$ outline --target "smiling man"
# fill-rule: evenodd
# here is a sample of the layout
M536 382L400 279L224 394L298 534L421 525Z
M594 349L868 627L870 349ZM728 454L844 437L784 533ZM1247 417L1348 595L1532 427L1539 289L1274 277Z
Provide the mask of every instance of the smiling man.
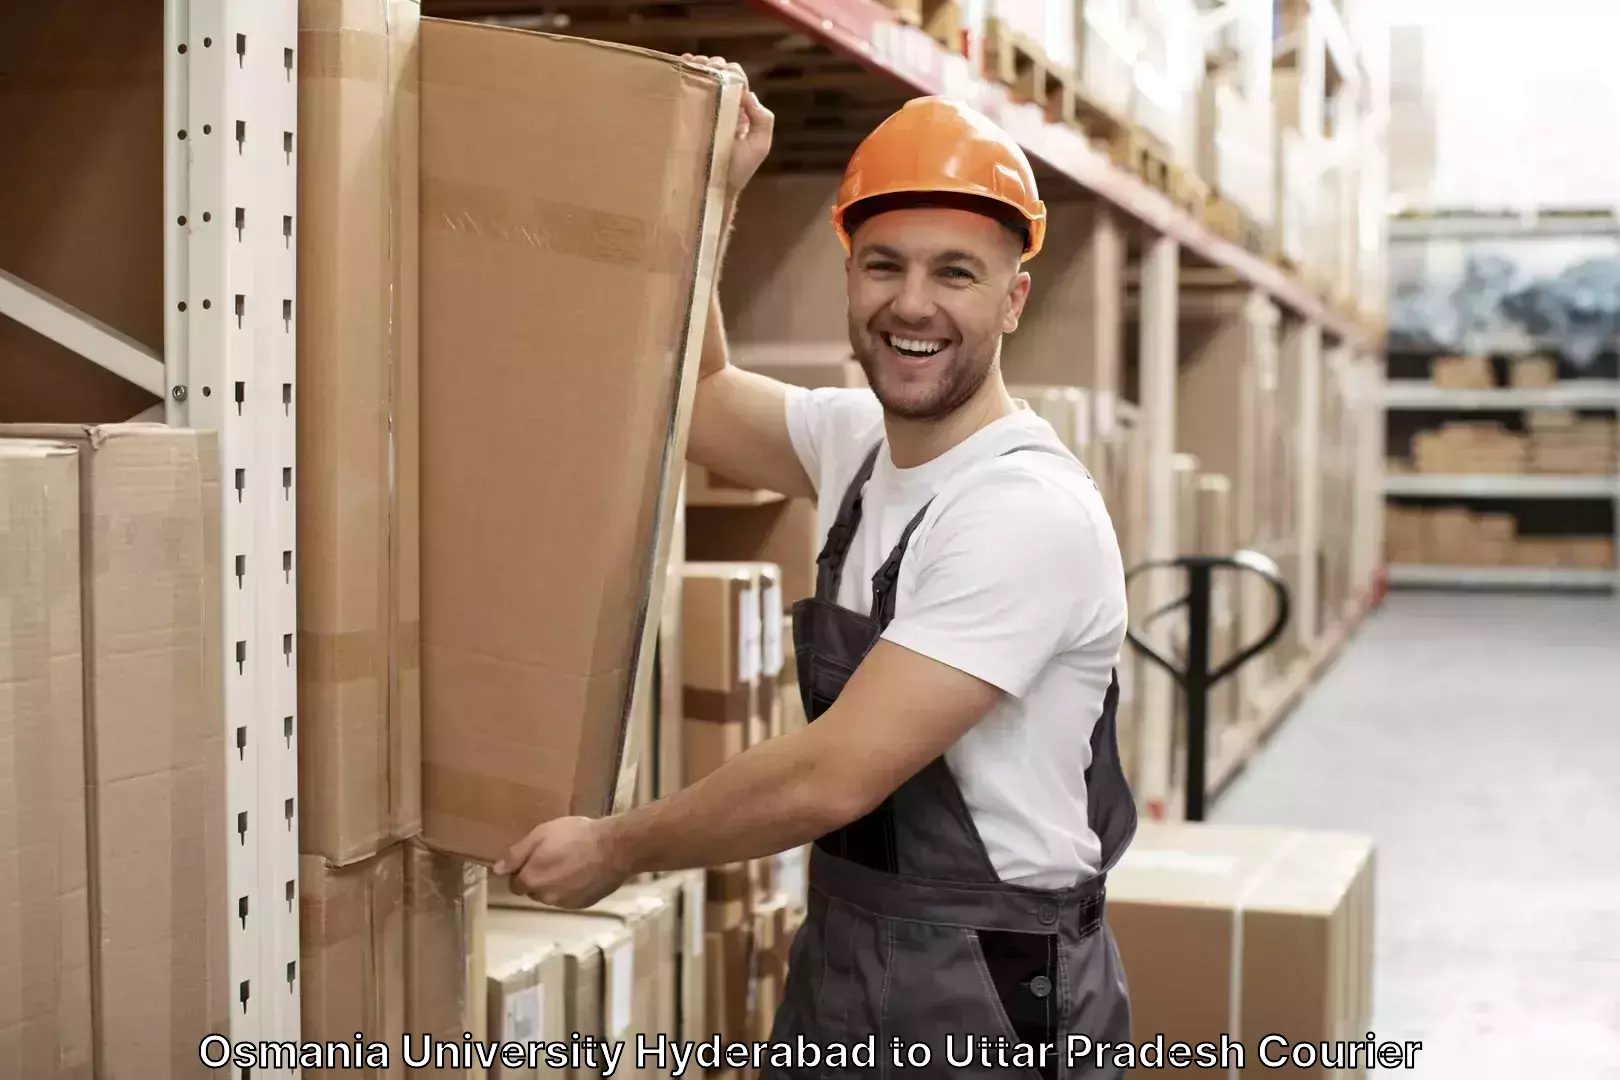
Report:
M719 865L811 843L809 911L795 944L772 1040L828 1047L877 1040L880 1061L890 1061L890 1040L926 1045L931 1065L910 1057L912 1077L983 1076L1007 1071L1053 1078L1118 1074L1071 1068L1057 1052L1073 1035L1113 1043L1130 1038L1125 978L1103 917L1104 877L1135 833L1135 805L1118 762L1115 670L1127 620L1121 554L1098 488L1045 422L1006 392L999 363L1002 336L1016 330L1031 284L1023 265L1041 249L1047 219L1025 154L985 117L944 98L910 101L862 142L849 164L831 217L845 250L849 340L872 389L802 389L729 366L719 303L711 304L688 456L734 481L818 500L823 545L815 594L795 604L793 630L808 727L750 749L689 788L649 806L601 820L569 818L540 825L497 866L517 891L558 906L588 906L635 873ZM748 94L731 169L729 207L768 154L773 117ZM779 1062L763 1069L767 1078L828 1076L809 1062ZM994 1048L966 1063L948 1060L946 1039Z

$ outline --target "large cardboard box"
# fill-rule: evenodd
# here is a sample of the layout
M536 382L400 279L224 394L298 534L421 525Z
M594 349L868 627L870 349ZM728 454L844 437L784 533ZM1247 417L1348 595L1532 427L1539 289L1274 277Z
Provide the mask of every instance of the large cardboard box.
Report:
M477 1041L486 1037L488 991L485 974L484 930L487 907L487 873L483 865L436 853L413 841L403 844L405 928L405 1029L417 1038L428 1034L438 1041L459 1043L467 1032ZM482 1077L483 1069L477 1067L452 1070L468 1077Z
M421 343L424 836L435 848L489 862L539 822L571 813L600 814L629 803L635 777L620 772L627 724L635 699L652 692L651 664L699 351L712 290L722 194L741 88L737 80L645 50L482 25L424 19L421 28Z
M535 1056L540 1044L567 1041L566 965L563 953L555 942L486 933L486 951L488 1036L492 1042L519 1045L524 1049L516 1061L510 1051L503 1048L501 1061L490 1071L490 1080L536 1080L553 1075L544 1056Z
M417 305L418 259L418 1L414 0L299 0L298 276L297 411L300 849L338 866L369 857L393 841L417 834L421 823L419 448Z
M386 1068L370 1066L352 1056L339 1064L373 1080L406 1076L402 1040L409 1030L406 1019L406 929L404 845L396 845L366 861L335 869L316 856L300 856L300 967L302 974L302 1039L306 1042L334 1042L354 1048L358 1034L368 1057L373 1043L387 1046ZM420 1054L420 1038L413 1032L412 1054Z
M683 619L682 638L684 736L683 747L683 782L689 786L747 747L760 714L761 604L757 564L687 562L682 568Z
M0 612L0 746L0 820L12 823L0 839L0 907L16 914L0 923L0 1075L45 1080L89 1080L93 1073L81 599L79 462L77 451L68 444L0 439Z
M1244 1046L1247 1067L1258 1067L1258 1042L1275 1033L1295 1043L1364 1039L1370 1027L1373 950L1374 850L1370 840L1356 835L1242 827L1144 822L1127 854L1109 875L1109 921L1130 981L1134 1029L1143 1041L1162 1033L1166 1046L1178 1041L1219 1043L1223 1035ZM1191 1071L1196 1075L1227 1075L1223 1069Z
M105 1080L207 1075L197 1050L206 1035L227 1032L230 1001L227 940L225 759L222 687L219 463L215 434L153 424L0 426L0 435L67 442L78 450L80 494L80 554L84 676L95 1056Z
M705 974L706 914L706 872L700 868L666 875L666 879L678 885L679 897L677 1014L681 1040L685 1042L701 1041L713 1034L707 1011Z
M679 909L681 898L680 882L666 878L625 885L590 909L589 913L607 915L622 921L635 941L635 1002L633 1008L639 1020L631 1039L643 1039L648 1051L655 1051L663 1038L663 1045L672 1048L679 1040ZM638 1068L634 1057L635 1045L633 1041L626 1051L630 1056L616 1074L651 1079L659 1075L656 1058L648 1058L647 1068Z
M548 944L563 956L563 1039L578 1034L611 1045L628 1041L633 1067L634 1033L645 1026L645 1018L636 1011L636 944L634 935L621 919L608 916L491 906L488 915L486 947L491 954L507 955L517 950L532 950ZM579 1080L604 1074L602 1047L598 1046L595 1059L586 1061L584 1069L560 1068L550 1075ZM621 1055L614 1074L625 1068L626 1061Z

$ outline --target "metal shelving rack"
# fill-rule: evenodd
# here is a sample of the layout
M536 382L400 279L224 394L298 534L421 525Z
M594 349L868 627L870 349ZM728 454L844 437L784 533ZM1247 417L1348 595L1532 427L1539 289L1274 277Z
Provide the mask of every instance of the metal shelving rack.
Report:
M0 312L162 398L166 423L218 430L221 456L223 634L229 861L233 1040L298 1040L300 1031L297 761L296 342L298 46L297 0L164 0L164 345L160 355L17 278L0 273ZM746 5L858 62L873 74L912 93L947 93L966 99L1014 133L1036 161L1105 204L1096 241L1119 251L1129 224L1147 236L1137 292L1142 316L1140 362L1151 476L1147 499L1151 520L1165 524L1175 432L1178 300L1182 288L1221 288L1273 303L1311 337L1367 358L1381 348L1381 331L1327 302L1301 279L1213 232L1163 194L1117 166L1073 129L1047 121L1040 107L1021 103L874 0L746 0ZM1164 803L1171 795L1169 708L1143 737L1143 759L1164 765L1143 778L1144 801ZM432 16L521 9L513 0L437 0L424 5ZM1175 554L1168 524L1152 527L1144 555L1159 559ZM1167 684L1143 693L1169 695Z
M9 274L0 273L0 312L163 399L165 422L219 432L225 738L232 1019L233 1040L297 1040L300 1030L297 761L297 667L295 505L296 402L297 0L166 0L164 7L164 344L161 355ZM255 1076L290 1080L295 1070L260 1071Z

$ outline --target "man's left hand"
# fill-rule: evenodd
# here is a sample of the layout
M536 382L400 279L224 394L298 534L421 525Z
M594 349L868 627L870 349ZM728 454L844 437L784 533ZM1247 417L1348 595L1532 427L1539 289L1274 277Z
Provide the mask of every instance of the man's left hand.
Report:
M578 909L595 904L618 888L628 875L620 865L612 838L612 831L606 821L582 817L566 817L541 824L511 848L506 857L494 866L495 874L511 877L511 891L555 907Z

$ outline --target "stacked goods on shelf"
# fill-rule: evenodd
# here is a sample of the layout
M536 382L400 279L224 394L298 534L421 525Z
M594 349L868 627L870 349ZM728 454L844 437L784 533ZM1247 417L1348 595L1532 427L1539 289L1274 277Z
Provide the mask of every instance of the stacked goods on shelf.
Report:
M300 11L299 267L301 311L297 326L299 713L300 851L339 867L355 863L420 832L420 780L418 364L417 360L419 7L411 1L301 0Z
M421 762L419 428L418 375L420 16L414 1L303 0L300 6L299 270L303 303L297 354L298 382L300 859L302 1016L308 1038L349 1041L358 1033L396 1045L401 1034L459 1042L464 1031L484 1035L481 923L484 867L421 847Z
M1138 47L1133 31L1130 11L1132 0L1074 0L1075 72L1083 91L1098 105L1121 117L1129 115L1134 83L1134 68Z
M1263 251L1270 249L1266 237L1275 213L1274 121L1271 102L1272 13L1269 3L1235 2L1230 5L1230 17L1213 38L1205 41L1208 68L1199 98L1197 167L1201 176L1226 205L1211 213L1209 225L1231 240Z
M1527 413L1528 471L1539 474L1578 475L1614 475L1620 471L1620 460L1616 434L1616 422L1612 419L1582 417L1570 411L1546 410Z
M1209 825L1142 822L1129 850L1109 875L1108 920L1130 981L1133 1027L1175 1043L1219 1045L1223 1037L1247 1047L1247 1062L1257 1062L1262 1038L1273 1034L1287 1040L1283 1047L1274 1040L1264 1050L1274 1062L1286 1057L1286 1048L1365 1039L1371 1022L1374 951L1374 849L1370 840L1355 835Z
M1385 515L1387 559L1391 564L1486 567L1497 566L1556 567L1603 570L1614 565L1615 555L1612 537L1520 535L1520 525L1514 514L1478 511L1462 506L1389 506Z
M1437 356L1432 362L1430 372L1433 383L1439 388L1460 390L1491 389L1496 384L1491 359L1480 355Z
M570 812L601 813L636 793L636 757L651 757L653 647L667 636L661 556L670 544L701 318L689 317L712 289L718 194L708 177L723 175L736 91L666 58L490 27L418 19L416 4L304 0L301 9L300 267L305 306L300 323L301 733L304 1028L312 1038L484 1035L484 867L538 822ZM569 230L579 213L545 156L571 146L603 220L660 222L658 235L606 256L600 230ZM591 516L610 524L570 543L554 527L560 507L617 501ZM575 315L592 297L628 298L642 316L632 324ZM499 977L535 985L534 969L502 954ZM593 135L606 122L634 134L604 149ZM542 249L506 241L541 228L554 240ZM614 357L582 368L535 357ZM587 85L593 109L561 108ZM659 86L655 109L630 87ZM419 405L417 372L433 400ZM518 478L532 498L510 498ZM416 232L418 219L448 226Z
M0 426L0 561L10 616L0 623L0 656L12 677L0 701L0 737L11 749L0 762L0 813L14 824L4 844L13 869L0 884L0 900L24 914L0 939L0 960L12 1003L0 1015L9 1036L0 1042L0 1073L51 1079L106 1074L187 1077L203 1075L197 1048L209 1033L227 1033L233 997L228 975L222 656L218 445L213 432L134 425Z
M1413 465L1419 473L1434 474L1512 475L1525 473L1527 460L1527 442L1524 436L1495 421L1447 421L1435 430L1420 432L1412 437Z
M1199 98L1203 77L1203 52L1197 10L1192 0L1130 0L1131 32L1136 45L1130 115L1136 126L1162 145L1167 164L1191 167L1197 159Z

